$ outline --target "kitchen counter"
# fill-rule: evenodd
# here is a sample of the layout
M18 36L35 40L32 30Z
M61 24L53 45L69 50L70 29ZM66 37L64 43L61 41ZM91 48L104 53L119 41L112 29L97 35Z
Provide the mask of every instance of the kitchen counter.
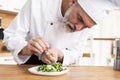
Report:
M71 70L66 74L61 75L57 76L45 76L35 75L28 72L28 68L35 66L37 65L0 65L0 80L120 80L120 71L116 71L112 69L114 68L110 67L98 66L79 66L71 67Z

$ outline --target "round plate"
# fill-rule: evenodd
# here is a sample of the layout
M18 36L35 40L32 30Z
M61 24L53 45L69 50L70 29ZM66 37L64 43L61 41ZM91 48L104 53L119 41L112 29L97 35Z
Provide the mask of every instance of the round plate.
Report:
M62 67L67 69L66 70L59 72L47 72L37 71L37 68L40 66L34 66L36 67L32 67L28 69L28 71L34 74L40 75L53 76L61 75L66 73L70 71L70 68L68 67Z

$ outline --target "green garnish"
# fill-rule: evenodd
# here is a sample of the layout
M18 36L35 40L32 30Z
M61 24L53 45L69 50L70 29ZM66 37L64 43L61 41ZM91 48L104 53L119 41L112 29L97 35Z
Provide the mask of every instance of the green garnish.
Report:
M37 71L50 72L60 72L64 70L66 70L66 68L63 68L61 63L54 63L56 64L46 65L40 65L37 69Z

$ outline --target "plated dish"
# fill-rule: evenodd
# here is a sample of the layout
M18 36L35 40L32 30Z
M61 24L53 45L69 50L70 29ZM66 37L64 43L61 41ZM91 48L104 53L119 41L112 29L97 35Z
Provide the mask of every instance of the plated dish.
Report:
M58 72L48 72L38 71L39 66L34 66L36 67L32 67L27 70L33 74L42 75L51 76L55 76L64 74L70 71L70 68L68 67L61 67L63 68L67 68L65 70Z
M61 63L59 62L56 63L47 65L45 64L33 67L28 69L28 71L34 74L41 75L53 76L60 75L64 74L70 71L70 68L66 67L63 67Z

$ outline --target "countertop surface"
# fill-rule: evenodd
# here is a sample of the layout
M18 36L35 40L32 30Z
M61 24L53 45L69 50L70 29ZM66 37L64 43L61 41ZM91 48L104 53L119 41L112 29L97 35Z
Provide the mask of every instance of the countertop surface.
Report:
M0 65L0 80L120 80L120 71L117 71L113 70L113 68L109 66L110 67L106 66L108 67L100 66L79 66L69 67L72 69L67 73L62 75L56 76L43 76L31 74L32 73L28 72L28 68L35 66L37 65Z

